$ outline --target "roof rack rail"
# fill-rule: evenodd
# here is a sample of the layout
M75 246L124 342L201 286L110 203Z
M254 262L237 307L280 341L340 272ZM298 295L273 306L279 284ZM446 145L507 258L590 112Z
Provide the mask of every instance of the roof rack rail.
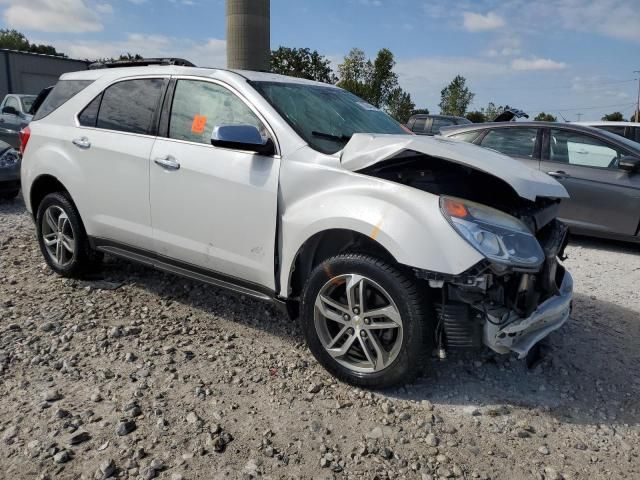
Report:
M144 58L142 59L120 60L109 62L95 62L88 66L90 70L109 68L136 67L140 66L163 65L183 66L190 67L196 67L193 63L187 60L179 58Z

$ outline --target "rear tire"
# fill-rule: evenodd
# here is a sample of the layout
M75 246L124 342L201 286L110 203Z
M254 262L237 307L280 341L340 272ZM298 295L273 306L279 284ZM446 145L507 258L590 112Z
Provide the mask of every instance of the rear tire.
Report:
M101 262L103 256L101 252L97 252L91 248L88 238L77 209L67 194L62 192L47 194L39 204L36 217L36 226L39 246L46 262L51 269L58 274L65 277L79 277L86 272Z
M410 382L425 369L433 343L433 318L423 290L411 276L404 273L398 267L368 255L352 253L339 255L326 260L317 266L310 275L302 295L301 320L308 346L315 357L332 375L352 385L368 388L384 388Z

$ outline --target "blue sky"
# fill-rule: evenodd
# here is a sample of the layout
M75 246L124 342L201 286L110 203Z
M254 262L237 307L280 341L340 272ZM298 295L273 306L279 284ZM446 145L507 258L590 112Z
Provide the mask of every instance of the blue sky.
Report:
M417 105L437 112L441 89L457 74L464 75L476 96L472 108L481 108L491 101L518 107L534 115L542 110L574 120L582 113L582 119L597 119L604 113L619 110L627 117L633 113L637 91L634 70L640 70L640 0L272 0L272 46L310 47L329 57L336 65L352 47L360 47L371 57L382 47L390 48L396 56L401 85L411 93ZM126 52L139 53L148 56L181 56L203 66L224 66L226 57L224 0L0 0L0 25L23 31L32 41L50 43L71 56L79 58L113 56Z

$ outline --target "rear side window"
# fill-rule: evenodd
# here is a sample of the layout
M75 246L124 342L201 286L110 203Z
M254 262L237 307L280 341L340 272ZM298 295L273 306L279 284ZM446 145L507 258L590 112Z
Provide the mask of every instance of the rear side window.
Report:
M42 104L38 109L33 119L35 121L42 119L57 109L93 82L90 80L60 80L46 98Z
M425 128L427 120L426 118L416 118L414 123L411 129L414 132L423 133L425 130Z
M136 79L119 82L111 86L104 91L97 116L96 127L98 128L140 134L152 134L154 130L154 119L160 107L161 98L164 91L165 79ZM90 121L91 111L88 111L85 120ZM88 106L95 109L94 101Z
M481 147L489 148L510 156L525 157L533 158L537 134L537 128L499 128L490 130L481 142Z

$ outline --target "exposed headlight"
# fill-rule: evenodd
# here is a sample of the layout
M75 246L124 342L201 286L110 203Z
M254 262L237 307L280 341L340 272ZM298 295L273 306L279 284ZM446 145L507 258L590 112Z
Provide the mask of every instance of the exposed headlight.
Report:
M0 154L0 168L7 168L12 167L18 163L19 159L19 155L17 151L11 148Z
M544 262L544 254L538 241L525 224L516 218L492 208L462 199L444 196L440 196L440 207L444 216L459 234L481 253L493 262L529 269L538 267Z

